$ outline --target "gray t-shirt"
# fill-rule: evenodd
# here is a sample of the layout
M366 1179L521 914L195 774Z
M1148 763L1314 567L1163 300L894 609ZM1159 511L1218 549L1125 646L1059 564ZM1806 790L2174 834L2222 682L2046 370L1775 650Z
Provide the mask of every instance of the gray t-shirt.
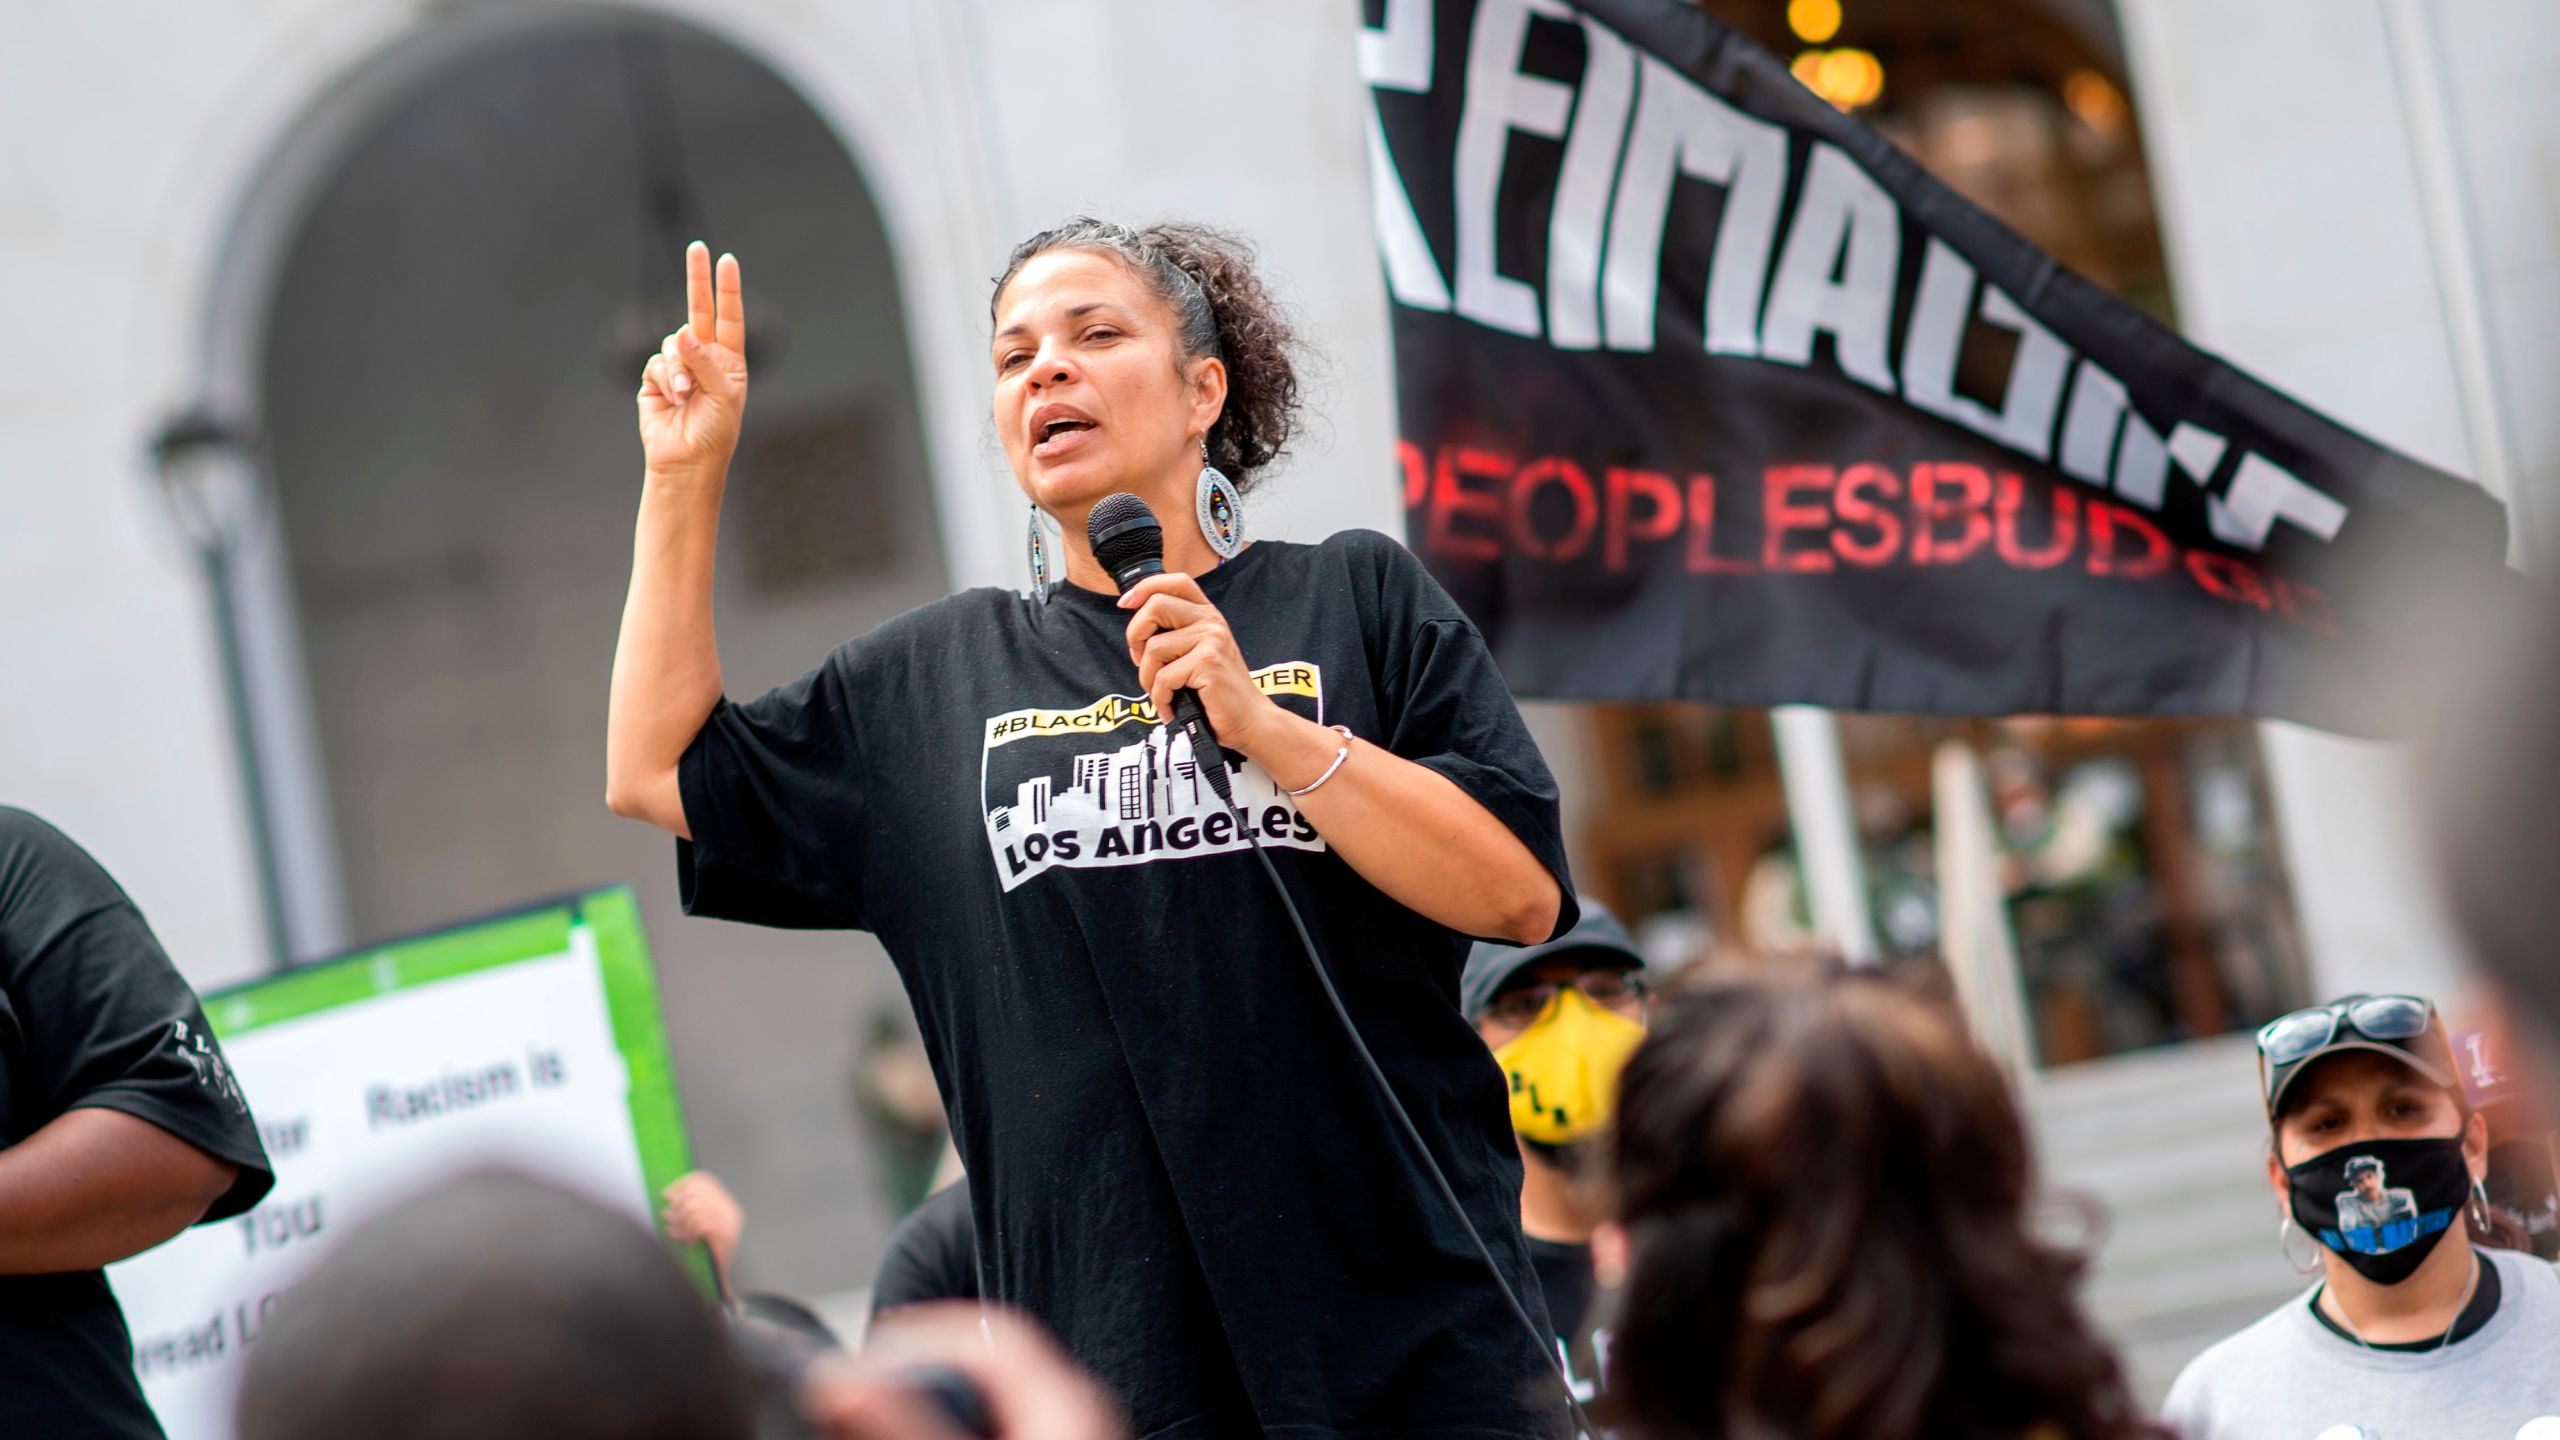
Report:
M2178 1376L2164 1408L2164 1418L2184 1440L2560 1440L2560 1273L2550 1264L2516 1252L2480 1250L2483 1261L2496 1266L2502 1290L2498 1310L2480 1330L2435 1352L2369 1351L2327 1329L2312 1315L2306 1294L2203 1353Z

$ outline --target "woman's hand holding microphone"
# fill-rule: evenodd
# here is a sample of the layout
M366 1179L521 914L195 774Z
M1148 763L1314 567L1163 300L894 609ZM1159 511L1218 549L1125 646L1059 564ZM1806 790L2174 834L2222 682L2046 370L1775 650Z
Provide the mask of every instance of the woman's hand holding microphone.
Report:
M1194 691L1221 745L1258 763L1285 788L1294 791L1324 775L1346 742L1339 733L1279 706L1260 689L1224 616L1191 575L1170 571L1145 578L1122 595L1119 605L1133 612L1124 634L1141 683L1160 715L1171 715L1171 695L1180 688Z

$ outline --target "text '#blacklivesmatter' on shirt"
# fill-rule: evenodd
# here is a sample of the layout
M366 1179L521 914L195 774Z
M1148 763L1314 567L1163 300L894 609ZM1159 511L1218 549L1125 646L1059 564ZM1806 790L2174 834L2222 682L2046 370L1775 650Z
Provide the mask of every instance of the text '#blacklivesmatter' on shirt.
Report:
M1148 864L1247 849L1253 842L1319 852L1327 848L1323 839L1269 774L1250 762L1227 767L1241 822L1225 808L1198 769L1187 735L1160 722L1151 699L1114 694L1077 708L1016 710L992 717L985 725L982 773L987 834L1003 890L1009 891L1051 868ZM1257 669L1252 677L1265 695L1322 723L1322 672L1312 663L1294 660Z

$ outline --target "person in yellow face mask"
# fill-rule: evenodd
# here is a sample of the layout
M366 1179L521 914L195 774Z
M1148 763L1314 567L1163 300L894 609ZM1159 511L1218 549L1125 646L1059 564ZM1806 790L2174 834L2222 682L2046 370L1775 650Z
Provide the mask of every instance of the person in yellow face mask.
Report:
M1613 1115L1618 1073L1645 1035L1646 965L1624 929L1602 906L1585 899L1580 921L1564 935L1528 948L1481 943L1476 944L1461 977L1461 1004L1503 1070L1523 1162L1522 1226L1578 1399L1594 1399L1607 1342L1593 1294L1592 1237L1609 1212L1591 1142L1606 1132Z

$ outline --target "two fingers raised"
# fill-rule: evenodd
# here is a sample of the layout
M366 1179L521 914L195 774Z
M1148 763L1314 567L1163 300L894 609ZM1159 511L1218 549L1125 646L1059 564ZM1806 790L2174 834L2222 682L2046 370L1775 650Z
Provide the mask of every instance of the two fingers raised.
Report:
M685 324L664 338L659 352L644 370L643 396L652 391L680 405L699 389L722 394L744 379L745 321L741 269L734 255L723 254L715 264L703 242L695 241L686 249L687 317ZM727 357L705 354L706 344L731 352Z
M696 240L686 251L688 325L693 336L744 353L746 334L741 269L735 256L723 253L714 264L706 245Z

